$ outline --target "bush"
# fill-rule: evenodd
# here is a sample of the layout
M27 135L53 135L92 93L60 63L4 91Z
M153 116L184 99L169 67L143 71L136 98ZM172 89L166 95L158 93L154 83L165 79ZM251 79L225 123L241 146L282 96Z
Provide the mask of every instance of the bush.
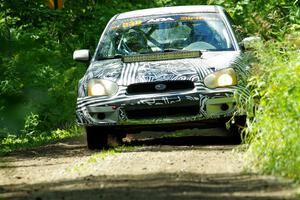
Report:
M36 147L38 146L56 142L60 140L72 137L81 135L82 133L82 129L81 129L76 126L71 126L73 127L68 127L68 130L57 129L49 132L38 133L32 134L20 134L22 135L9 134L0 140L0 156L2 155L6 155L6 154L21 148L29 148Z
M247 131L250 144L250 148L247 154L249 161L255 168L267 173L273 174L277 174L294 178L300 178L300 120L300 59L299 42L287 40L281 42L269 41L257 51L257 56L259 60L257 64L259 72L253 80L257 86L254 93L260 95L260 102L254 120L249 126Z

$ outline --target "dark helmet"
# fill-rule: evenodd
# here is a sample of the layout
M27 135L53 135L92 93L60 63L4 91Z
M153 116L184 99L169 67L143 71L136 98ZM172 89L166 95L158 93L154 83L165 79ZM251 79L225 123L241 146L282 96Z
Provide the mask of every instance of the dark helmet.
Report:
M127 47L129 51L134 52L139 52L143 51L143 50L148 48L147 41L144 35L143 34L136 31L132 29L124 36L124 42Z

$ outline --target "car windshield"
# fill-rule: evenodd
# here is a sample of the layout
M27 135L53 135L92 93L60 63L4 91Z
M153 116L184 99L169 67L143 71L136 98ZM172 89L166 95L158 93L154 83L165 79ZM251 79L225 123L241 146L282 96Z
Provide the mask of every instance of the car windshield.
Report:
M113 21L104 34L96 54L96 59L116 57L126 55L147 54L157 52L184 51L219 51L234 50L230 35L224 23L217 13L199 13L197 14L186 14L162 16L155 17L151 16L138 18L133 18Z

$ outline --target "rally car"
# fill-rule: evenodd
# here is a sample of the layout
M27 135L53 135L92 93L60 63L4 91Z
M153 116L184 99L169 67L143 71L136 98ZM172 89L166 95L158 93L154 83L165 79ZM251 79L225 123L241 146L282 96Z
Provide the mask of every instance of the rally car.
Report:
M167 130L194 127L200 128L204 125L218 126L232 119L232 127L235 127L237 122L241 121L243 113L237 113L235 95L237 88L241 87L241 81L246 74L242 72L249 66L236 64L243 52L243 46L232 27L231 20L224 8L217 6L179 6L173 7L155 8L128 12L115 15L108 23L101 37L98 45L93 55L86 49L76 50L73 55L73 59L79 61L88 61L90 64L85 74L79 82L76 115L78 124L86 128L88 149L99 149L108 146L111 138L121 139L128 132L136 133L145 130Z

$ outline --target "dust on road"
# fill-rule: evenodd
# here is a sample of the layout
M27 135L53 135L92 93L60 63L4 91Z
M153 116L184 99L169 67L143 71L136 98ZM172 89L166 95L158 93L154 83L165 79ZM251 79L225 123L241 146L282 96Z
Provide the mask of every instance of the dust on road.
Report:
M125 143L126 146L135 146L127 151L120 153L111 153L103 154L92 151L86 149L84 136L56 144L14 153L8 156L0 158L0 199L34 199L38 200L45 199L129 199L206 199L210 200L225 199L236 199L240 200L249 199L298 199L292 195L296 190L293 186L293 182L268 176L262 176L251 173L246 173L243 169L243 152L234 150L237 146L230 138L217 136L206 137L195 134L189 137L169 138L160 138L164 133L155 135L147 133L141 135L129 137L129 142ZM203 130L209 135L211 130Z

